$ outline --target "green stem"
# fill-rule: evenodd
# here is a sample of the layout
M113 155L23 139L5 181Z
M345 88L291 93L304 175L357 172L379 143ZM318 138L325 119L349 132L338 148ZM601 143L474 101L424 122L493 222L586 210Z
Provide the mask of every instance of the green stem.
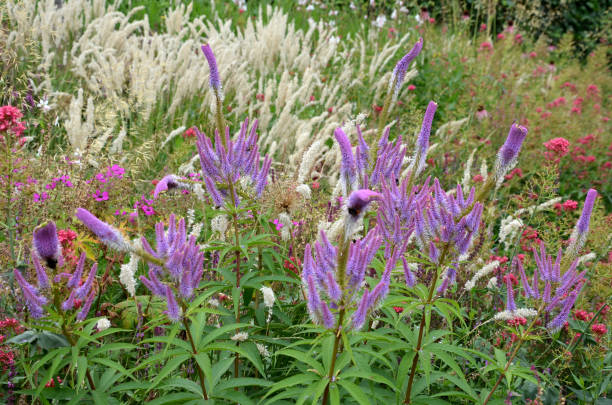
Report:
M236 206L235 191L233 183L230 178L228 180L228 185L230 190L230 194L232 205L234 211L232 215L233 220L235 245L236 274L236 286L239 295L241 273L240 275L240 262L241 258L240 251L239 232L238 217L236 211ZM236 353L234 363L234 377L238 379L239 369L239 362L240 358L238 353ZM240 323L240 298L239 296L237 301L238 305L238 308L236 308L236 323ZM237 344L239 345L239 341Z
M204 399L208 401L208 397L205 385L205 377L203 371L196 359L196 366L198 371L200 383ZM187 322L187 318L183 316L183 324L185 328L188 339L191 345L194 356L197 356L198 352L195 345L193 338L191 334L189 326Z
M62 318L62 332L63 334L66 338L71 346L74 347L75 343L73 338L69 331L66 327L64 318L63 320ZM96 388L89 370L90 369L86 369L86 377L88 380L88 382L92 391L95 391Z
M425 321L427 316L427 312L432 301L438 277L438 271L443 265L450 246L450 244L445 244L440 260L441 266L435 267L435 273L430 286L427 301L423 303L423 307L418 336L417 344L411 367L411 371L409 377L408 384L404 400L404 404L410 404L411 398L411 393L418 363L419 358L422 347L422 342L425 330L427 325Z
M340 310L338 323L335 332L335 339L332 353L332 357L328 377L328 381L323 396L322 405L326 405L329 397L329 390L331 382L334 377L335 367L341 336L341 331L344 319L346 307L345 306L346 282L345 277L350 245L346 239L345 232L342 232L340 244L340 254L337 267L338 271L337 278L340 283L340 288L342 292L342 296L339 303Z

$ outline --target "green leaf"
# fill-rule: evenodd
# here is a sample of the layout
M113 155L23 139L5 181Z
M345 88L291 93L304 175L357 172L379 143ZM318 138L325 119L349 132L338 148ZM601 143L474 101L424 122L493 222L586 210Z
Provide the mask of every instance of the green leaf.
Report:
M353 383L347 380L339 379L338 384L348 392L350 396L354 399L361 405L370 405L371 402L366 394L362 391L360 387Z
M304 385L309 384L318 379L316 375L312 373L307 373L301 374L294 375L278 382L271 386L267 393L263 398L265 398L277 391L300 384L300 385Z
M220 382L215 387L216 392L239 387L250 386L254 386L269 387L273 385L273 382L267 380L255 378L241 377L243 378L234 378Z
M151 385L147 391L149 391L154 388L167 376L178 368L184 362L192 356L189 354L179 354L169 360L163 368L157 375L153 381Z
M87 359L85 356L79 356L77 359L77 387L79 387L83 384L86 374L88 364Z
M276 352L274 356L282 356L280 355L291 357L309 366L317 371L320 375L324 375L325 371L322 364L312 357L311 355L304 352L293 349L283 349Z
M126 370L122 365L108 358L102 357L97 357L93 358L90 358L90 361L96 363L103 365L117 371L121 374L125 376L133 377L130 371Z
M253 351L251 348L255 346L252 344L245 344L241 346L221 342L207 346L206 350L234 351L233 352L237 353L246 358L256 367L260 374L265 376L265 371L259 353L255 347Z

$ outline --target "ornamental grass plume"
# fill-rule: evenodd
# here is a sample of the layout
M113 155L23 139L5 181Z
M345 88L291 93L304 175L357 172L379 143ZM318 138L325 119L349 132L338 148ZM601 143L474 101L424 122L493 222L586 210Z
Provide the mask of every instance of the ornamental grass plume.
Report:
M235 140L230 140L229 127L225 127L225 135L222 141L218 131L215 135L215 142L214 146L209 138L196 129L197 141L196 142L206 189L216 205L221 206L229 195L232 201L237 207L240 203L240 199L234 185L242 178L248 179L253 184L253 191L257 198L261 196L267 183L267 178L271 163L271 159L266 155L262 163L260 164L261 158L257 144L257 119L251 128L249 136L247 138L248 118L242 124L240 132Z

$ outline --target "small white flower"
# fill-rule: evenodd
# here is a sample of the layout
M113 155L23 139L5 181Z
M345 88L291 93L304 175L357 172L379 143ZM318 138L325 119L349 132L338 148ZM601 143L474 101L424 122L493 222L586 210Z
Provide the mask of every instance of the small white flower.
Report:
M306 11L312 11L314 10L314 6L311 4L310 4L306 7Z
M51 110L51 105L50 107L48 101L46 98L42 98L37 104L37 107L46 113L47 112Z
M487 288L489 289L493 289L497 287L497 279L496 277L492 277L487 284Z
M311 197L311 190L309 186L305 184L302 184L296 187L296 192L298 192L304 199L309 200Z
M215 217L214 217L211 222L211 227L213 231L218 232L221 239L224 240L225 236L225 233L228 227L228 220L226 215L219 215Z
M386 16L384 14L380 14L372 24L376 27L378 28L382 28L385 24L387 20Z
M138 268L138 263L139 259L136 254L130 254L130 257L128 263L122 264L120 268L120 273L119 280L126 289L130 295L130 296L134 296L135 294L136 283L135 274Z
M265 358L270 357L270 354L266 346L262 344L258 343L256 343L256 346L261 356Z
M111 327L111 322L106 318L102 318L96 323L96 327L99 332L103 331Z
M248 336L248 332L240 332L231 337L231 340L239 342L243 342L247 340L249 335Z
M218 307L219 305L219 301L217 299L211 298L208 302L210 306L214 307Z
M273 290L269 287L264 286L259 290L261 291L263 295L264 305L268 308L272 308L275 302L275 295Z
M533 309L527 308L519 308L514 311L510 311L506 310L496 314L493 319L497 321L500 320L510 320L519 317L527 318L529 317L533 317L537 315L537 311Z

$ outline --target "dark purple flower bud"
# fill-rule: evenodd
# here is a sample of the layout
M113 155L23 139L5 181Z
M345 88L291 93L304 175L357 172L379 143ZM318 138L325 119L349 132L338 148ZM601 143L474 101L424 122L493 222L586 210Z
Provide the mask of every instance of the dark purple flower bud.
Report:
M43 317L43 309L42 307L48 303L48 299L45 297L39 294L38 290L24 279L22 275L18 270L14 270L13 273L15 278L21 289L25 299L27 307L30 312L31 316L36 319Z
M347 206L348 208L348 212L353 218L357 218L361 216L364 212L368 205L373 201L382 198L382 194L366 189L361 189L351 193L349 197Z
M50 268L55 269L60 257L60 246L57 234L56 224L52 221L50 221L45 224L35 229L33 235L33 244L37 254Z
M398 62L393 71L390 84L394 87L395 97L397 95L405 77L407 71L409 67L411 62L418 56L422 49L423 45L423 39L419 37L419 39L412 49Z
M498 152L498 156L495 177L500 182L507 171L516 161L523 142L528 132L527 128L516 124L512 124L506 140L505 142Z
M166 290L167 310L163 312L168 316L169 319L175 322L179 321L181 316L181 312L173 292L170 286L166 286Z
M88 314L93 302L96 295L95 290L92 290L89 294L87 298L84 302L79 312L76 317L77 321L81 321L85 320Z
M120 232L110 225L100 220L90 212L83 208L78 208L76 212L76 217L99 238L101 242L114 249L120 251L129 251L129 244L124 239Z
M190 189L189 184L182 182L179 177L173 174L171 174L162 178L157 184L154 190L153 196L156 200L160 193L177 188L186 189Z
M32 255L32 259L36 270L38 283L38 287L41 289L45 289L50 287L50 281L47 274L45 270L42 266L39 260L37 255Z
M209 66L210 72L210 85L220 97L221 83L218 70L216 59L214 54L209 44L205 44L201 48L207 60Z

